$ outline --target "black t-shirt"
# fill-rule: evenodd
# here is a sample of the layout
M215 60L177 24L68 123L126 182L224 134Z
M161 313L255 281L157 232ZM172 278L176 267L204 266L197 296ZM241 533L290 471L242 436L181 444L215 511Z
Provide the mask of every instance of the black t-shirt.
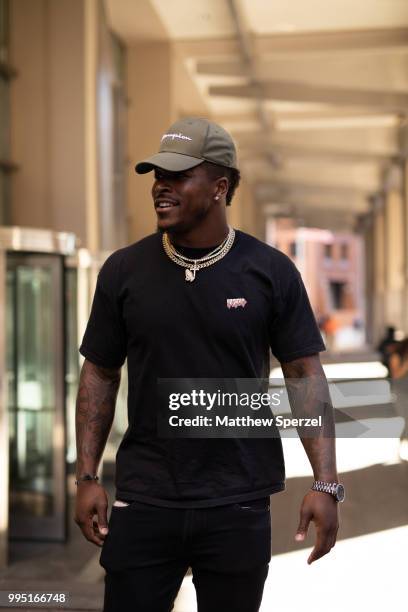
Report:
M112 254L100 270L90 317L80 349L81 354L96 365L109 368L120 367L127 357L128 373L128 428L117 452L116 465L116 493L118 498L171 507L208 507L261 497L284 489L284 462L280 438L235 439L165 439L157 436L157 408L155 401L158 378L269 378L269 348L281 363L326 350L301 277L295 265L285 254L240 231L236 231L235 241L227 255L215 264L198 271L194 282L186 282L183 269L168 258L163 249L159 232ZM246 299L245 307L228 308L227 299Z

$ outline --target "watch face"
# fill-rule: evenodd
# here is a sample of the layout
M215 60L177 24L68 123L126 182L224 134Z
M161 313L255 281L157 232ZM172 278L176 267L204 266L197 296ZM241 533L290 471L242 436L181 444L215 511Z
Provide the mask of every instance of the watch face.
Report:
M343 502L345 498L345 490L343 485L338 483L336 493L336 497L339 502Z

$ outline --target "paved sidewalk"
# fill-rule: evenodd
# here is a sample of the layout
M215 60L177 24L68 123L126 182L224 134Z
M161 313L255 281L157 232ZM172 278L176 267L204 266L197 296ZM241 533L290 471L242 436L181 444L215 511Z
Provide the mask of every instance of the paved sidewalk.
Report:
M0 581L0 590L5 590L19 592L31 592L42 591L47 593L52 592L69 592L69 598L67 604L53 607L40 607L37 605L26 604L24 608L6 607L0 607L0 611L9 612L14 611L27 612L27 610L35 610L38 612L61 612L61 610L69 610L70 612L101 611L103 604L103 581L96 584L87 583L83 583L74 580L66 581L53 580L51 578L45 581L16 579L12 580Z
M69 537L66 543L15 541L10 542L9 549L9 566L0 572L0 591L28 592L32 591L55 592L69 592L69 599L67 605L51 607L43 607L27 604L22 608L0 606L0 611L20 610L26 612L34 609L38 612L67 610L71 612L94 611L101 611L103 606L104 570L99 564L100 549L84 539L81 532L73 520L73 509L74 499L72 496L69 501L68 521ZM108 492L110 504L112 503L112 484L108 482L104 484Z
M312 475L299 440L287 449L288 480L286 492L272 496L273 550L274 554L263 610L272 609L278 583L280 590L276 609L282 612L290 612L298 608L300 594L310 593L310 584L330 584L330 576L338 572L349 601L354 601L352 594L360 584L365 584L375 575L374 587L381 587L380 572L386 582L394 591L393 580L397 578L399 589L403 581L405 541L407 537L408 511L407 497L408 463L398 459L394 440L390 439L346 441L338 444L338 464L347 492L346 502L341 508L341 526L338 545L331 554L311 568L305 563L308 548L313 544L313 527L305 543L295 543L294 537L301 500L311 481ZM48 608L30 607L13 608L0 606L0 612L36 610L42 612L49 610L56 612L64 609L72 612L101 611L103 603L103 584L104 572L99 563L100 549L86 541L70 517L70 538L66 544L22 542L11 542L9 567L0 572L0 590L70 592L69 606ZM192 612L196 610L195 595L191 582L191 576L187 576L175 605L174 612ZM377 591L372 591L370 605L375 610L386 609L378 605L379 597ZM293 607L284 607L283 593L289 593L294 601ZM290 579L299 574L299 588L293 590ZM111 484L105 483L111 504L113 500ZM322 603L327 602L327 597L322 597Z

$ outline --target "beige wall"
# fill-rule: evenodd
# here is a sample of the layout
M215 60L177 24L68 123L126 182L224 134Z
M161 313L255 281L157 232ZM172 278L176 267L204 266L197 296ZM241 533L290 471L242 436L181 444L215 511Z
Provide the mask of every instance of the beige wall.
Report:
M384 211L382 210L375 214L373 225L373 287L374 291L373 302L373 341L376 345L382 336L386 325L392 322L386 321L385 306L385 230Z
M403 216L404 238L403 242L404 250L404 278L403 301L402 327L407 337L408 335L408 163L406 160L403 166L404 177L403 186Z
M128 156L129 160L128 175L128 213L130 220L129 234L131 241L135 241L155 231L156 217L152 203L150 192L153 180L152 174L136 175L134 171L135 163L158 151L162 134L178 118L186 116L212 117L178 53L176 45L166 42L143 42L129 46L127 60L128 120ZM263 221L257 213L252 190L248 182L242 179L241 184L233 200L232 206L228 208L228 216L230 224L253 235L263 236Z
M12 223L17 225L49 228L76 232L85 242L84 129L84 74L83 55L84 25L82 0L35 0L14 0L11 4L11 61L18 71L18 76L11 84L11 157L20 165L20 169L13 177Z
M47 215L48 201L47 160L48 154L47 122L49 111L46 101L47 84L48 80L46 64L44 60L48 53L47 44L48 32L46 19L47 5L46 0L39 0L35 3L22 0L15 0L11 7L11 45L10 52L12 64L18 68L19 75L11 84L11 157L19 164L20 168L13 178L12 186L13 190L12 223L31 226L40 225Z
M375 272L374 276L375 280L375 287L377 292L382 294L385 289L385 240L384 217L384 211L380 211L375 215L374 226L374 260Z
M372 235L370 239L373 259L372 280L373 293L372 300L372 338L375 345L382 336L386 326L392 325L408 334L408 246L407 242L408 230L408 203L406 181L407 167L396 163L389 166L384 173L383 182L383 191L378 196L373 217Z
M209 110L202 94L189 72L188 68L182 55L178 48L177 43L172 43L172 61L171 65L172 75L172 88L171 92L173 101L173 110L175 119L190 116L196 116L210 118Z
M232 201L231 205L228 209L228 217L230 225L236 228L262 239L264 238L264 222L257 210L255 199L251 186L245 178L241 178L240 185Z
M404 272L404 248L403 244L404 236L403 213L403 207L402 194L398 191L392 190L387 195L385 205L385 254L386 258L385 271L386 288L385 297L386 321L392 324L399 328L403 328L403 304Z
M115 248L124 237L113 203L111 175L113 152L109 144L113 127L111 102L108 98L112 72L105 32L100 30L104 7L99 0L14 0L12 4L12 61L20 74L12 83L11 156L21 167L13 178L12 224L71 231L78 235L82 245L94 250ZM126 180L128 227L128 241L137 240L155 230L156 219L150 196L153 175L140 176L135 174L134 166L137 161L157 151L163 131L176 119L188 115L210 117L209 111L174 42L146 42L134 43L127 51L127 171ZM253 234L260 234L259 223L250 186L243 180L230 211L231 224ZM101 121L98 117L103 111L109 115ZM101 83L105 102L101 98Z
M189 74L174 43L159 41L148 41L134 44L128 48L127 61L128 127L127 137L129 158L127 191L128 214L130 221L129 238L133 242L155 231L156 225L156 217L151 199L152 173L145 175L135 175L134 164L158 151L162 134L177 119L186 116L198 116L209 117L209 113L201 95Z
M174 119L174 113L171 94L172 88L171 78L172 74L172 57L170 44L165 42L149 42L134 45L128 49L127 62L128 124L128 158L129 158L127 195L128 199L128 215L130 220L129 237L131 241L138 240L155 231L156 219L150 193L153 180L152 173L144 175L137 175L134 170L134 163L158 151L161 136Z

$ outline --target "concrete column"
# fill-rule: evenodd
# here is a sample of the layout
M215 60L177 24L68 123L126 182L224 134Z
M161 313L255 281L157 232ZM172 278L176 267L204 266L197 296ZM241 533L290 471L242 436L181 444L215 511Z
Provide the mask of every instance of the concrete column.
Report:
M10 19L10 61L18 68L18 77L11 83L10 96L11 107L10 122L10 134L11 156L20 166L18 172L12 178L12 200L11 219L12 224L43 228L46 217L50 220L49 191L47 176L47 162L49 154L48 139L48 121L49 117L47 63L49 57L48 40L47 0L32 2L16 0L11 4Z
M84 7L84 24L83 45L84 95L82 111L83 115L83 138L85 171L84 178L84 195L85 231L82 235L83 244L92 252L97 252L100 247L100 223L98 207L98 201L100 194L98 187L97 122L97 76L98 54L97 46L98 36L98 11L97 0L85 0Z
M374 346L378 342L379 338L383 335L384 329L387 324L385 312L385 249L384 210L379 210L375 213L373 225L373 314L372 318L373 332L372 338Z
M128 215L130 220L129 235L131 241L136 241L155 231L156 225L156 218L150 193L153 180L152 173L140 176L135 174L134 167L136 162L150 155L158 150L162 134L176 119L186 116L198 116L211 118L200 93L196 88L182 61L178 55L177 45L169 42L140 42L129 47L127 55L128 129L128 156L129 160L127 193ZM257 217L255 202L250 185L243 178L231 204L227 211L229 222L232 226L259 237L264 235L264 222Z
M19 71L11 86L11 156L21 166L13 177L12 224L74 232L80 239L81 245L95 251L119 247L125 224L124 211L115 205L114 196L113 140L114 134L113 84L115 79L110 34L107 28L102 0L16 0L11 3L11 62Z
M402 292L402 315L401 328L408 337L408 125L407 121L402 121L400 127L398 134L400 153L403 160L401 164L401 186L402 208L402 241L403 245L402 280L403 285Z
M373 346L378 344L377 340L380 336L374 326L375 308L375 278L374 259L375 255L374 242L374 237L373 214L366 216L365 224L361 231L362 241L362 246L364 255L365 267L365 276L363 305L365 314L366 344Z
M242 229L242 208L243 204L241 195L238 187L238 191L235 194L231 204L227 209L227 215L229 224L236 229Z
M386 194L385 206L385 308L386 324L391 324L400 329L404 327L403 314L404 284L404 230L403 199L400 169L394 165L392 175L388 178L389 188Z
M263 215L257 213L257 208L255 198L250 184L242 177L240 185L228 210L229 221L234 227L263 240L265 236L265 221Z
M86 212L84 122L84 8L88 5L80 0L38 1L16 0L11 4L11 60L18 70L18 75L11 85L11 155L21 167L13 177L12 224L76 232L86 244Z
M403 215L402 213L403 221L403 246L404 250L403 255L403 297L402 328L406 336L408 336L408 161L405 159L403 166L403 188L402 192L403 194Z
M158 151L162 135L175 119L172 101L172 51L171 44L167 42L147 42L134 45L128 48L127 63L128 123L128 153L129 161L127 194L128 214L130 220L129 235L132 242L138 240L155 231L156 225L156 217L150 193L153 180L153 174L137 175L134 170L135 163Z

